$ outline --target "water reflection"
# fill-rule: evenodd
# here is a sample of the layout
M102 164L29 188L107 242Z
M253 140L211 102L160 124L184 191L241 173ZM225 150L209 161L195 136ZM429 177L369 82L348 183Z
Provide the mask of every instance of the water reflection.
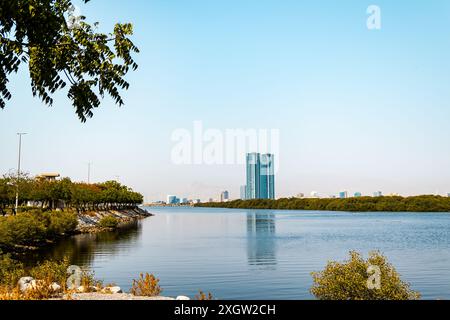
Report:
M28 265L34 265L39 262L47 260L61 260L66 257L70 260L71 264L82 266L91 266L98 255L101 254L113 256L121 252L132 250L138 242L142 232L142 225L140 221L135 221L122 226L121 228L113 232L109 232L94 234L84 234L71 237L60 241L51 248L47 248L41 251L35 252L24 257L24 262Z
M276 228L275 215L272 213L264 212L260 213L256 212L249 212L247 215L247 247L248 261L250 266L258 266L274 270L277 264L276 251Z

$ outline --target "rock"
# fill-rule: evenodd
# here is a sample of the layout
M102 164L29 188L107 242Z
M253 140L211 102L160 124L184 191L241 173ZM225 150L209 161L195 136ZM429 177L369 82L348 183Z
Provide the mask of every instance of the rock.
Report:
M18 284L21 292L24 292L28 290L33 287L32 286L31 283L36 280L33 279L35 278L29 277L24 277L19 280Z
M77 292L81 293L85 293L87 290L87 288L83 286L79 286L77 289Z
M116 294L123 293L123 292L120 287L116 286L115 287L111 287L110 290L112 294Z
M53 283L52 285L51 283L50 289L54 292L60 292L61 290L61 286L59 284L55 283Z
M179 296L175 299L177 300L181 300L186 301L191 300L189 297L185 296Z
M116 286L114 287L107 287L102 290L103 293L110 294L118 294L123 293L123 292L120 287Z

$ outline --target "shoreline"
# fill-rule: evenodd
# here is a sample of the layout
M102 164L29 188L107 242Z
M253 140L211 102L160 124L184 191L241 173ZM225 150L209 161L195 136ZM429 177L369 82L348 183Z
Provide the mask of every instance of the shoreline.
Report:
M51 246L63 239L82 234L94 234L108 232L112 232L119 229L129 223L145 219L155 215L141 208L137 207L132 209L116 209L93 211L88 211L80 213L73 212L76 216L77 224L76 228L72 231L60 234L52 238L44 239L38 242L29 241L28 243L16 244L12 246L0 245L0 252L17 256L40 250L49 246ZM117 227L111 228L100 226L101 220L106 217L112 217L118 221Z
M100 222L102 218L109 217L116 218L119 222L118 229L122 225L131 222L146 219L155 215L141 208L138 207L133 209L111 210L106 210L94 211L82 213L77 214L78 218L78 225L75 234L90 234L110 231L114 231L114 228L105 228L100 226Z

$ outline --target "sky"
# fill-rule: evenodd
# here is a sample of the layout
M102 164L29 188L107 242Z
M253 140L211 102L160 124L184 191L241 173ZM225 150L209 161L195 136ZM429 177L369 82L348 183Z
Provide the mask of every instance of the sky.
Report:
M197 199L217 198L221 190L229 190L233 199L239 197L239 187L245 183L245 166L239 163L222 165L174 163L172 155L175 144L171 135L181 128L193 133L194 122L201 121L204 128L225 132L229 129L279 130L279 142L276 155L279 164L276 177L276 196L281 197L316 191L327 196L343 190L371 195L375 191L405 195L450 193L450 2L446 0L414 1L348 0L344 1L206 0L94 0L86 4L76 3L89 22L100 21L100 31L107 32L118 22L132 22L135 30L133 40L142 52L136 58L140 68L126 77L132 87L123 93L125 106L118 108L111 99L106 98L87 123L79 123L65 91L57 94L51 109L33 97L26 67L11 79L9 86L13 95L5 110L0 110L0 173L17 168L17 132L24 132L22 168L31 174L57 172L76 181L87 181L87 162L92 162L92 181L118 179L143 194L147 201L164 200L168 194ZM367 29L367 7L377 5L381 11L381 30Z

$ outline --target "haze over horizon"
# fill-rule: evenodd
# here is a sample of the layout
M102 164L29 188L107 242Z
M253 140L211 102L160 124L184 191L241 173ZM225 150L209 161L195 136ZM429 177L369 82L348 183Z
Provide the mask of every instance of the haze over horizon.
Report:
M147 201L164 200L168 194L191 198L217 198L220 191L229 190L233 199L239 197L239 187L245 183L245 165L176 165L171 160L173 131L182 128L192 131L195 121L201 121L206 129L226 130L231 129L275 129L280 131L279 168L276 178L277 198L315 191L324 194L336 194L342 190L370 195L375 191L408 195L450 193L450 125L450 2L442 0L417 3L409 1L348 1L338 4L334 1L222 1L136 0L129 4L116 0L95 0L78 6L90 22L99 21L101 31L111 30L114 22L133 22L135 30L134 42L142 52L136 57L140 69L126 78L132 86L123 94L126 106L119 108L107 98L85 125L79 122L65 93L57 93L53 108L48 108L32 96L27 70L23 68L8 84L14 97L0 113L0 174L17 167L17 132L28 132L23 141L22 169L29 173L57 172L78 182L87 180L87 163L92 161L92 181L118 180L143 194ZM381 8L382 30L368 30L366 8L374 3Z

